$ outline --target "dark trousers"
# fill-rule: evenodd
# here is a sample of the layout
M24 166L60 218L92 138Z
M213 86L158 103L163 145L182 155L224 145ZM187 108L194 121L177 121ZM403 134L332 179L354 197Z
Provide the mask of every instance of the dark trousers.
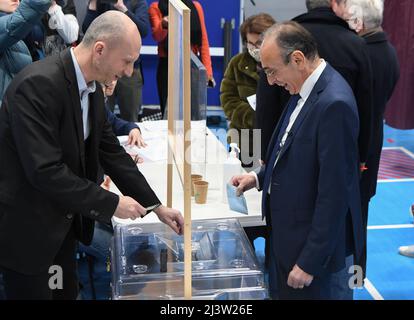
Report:
M276 259L278 294L278 299L283 300L332 300L331 289L331 279L332 277L330 273L322 277L314 277L313 281L309 287L305 287L302 289L296 289L289 287L287 283L289 274L292 270L287 270L280 265Z
M292 270L292 268L286 269L280 262L274 248L272 242L270 245L270 250L271 254L269 264L269 292L272 299L285 300L332 300L332 275L330 274L320 277L315 277L309 287L305 287L302 289L295 289L287 285L289 274ZM269 239L273 239L271 235Z
M265 246L264 250L265 256L265 264L266 270L268 266L269 250L269 244L268 227L266 226L256 226L254 227L244 227L244 230L254 250L256 250L255 246L254 245L254 241L259 237L263 237L265 240Z
M363 272L363 278L367 277L366 276L367 258L367 234L368 218L368 214L370 198L362 196L362 202L361 207L363 226L364 238L364 245L359 260L356 260L356 265L358 265L362 268Z
M32 275L26 275L8 269L2 268L5 291L6 299L11 300L75 300L79 294L76 258L76 254L77 242L72 228L71 228L53 262L53 264L62 268L63 284L63 289L51 289L48 282L56 283L52 277L58 274L54 271L49 275L49 268L40 274Z
M168 58L166 58L160 57L158 62L157 73L156 78L157 76L157 84L160 106L160 108L163 116L165 115L164 114L167 102L168 92Z
M108 105L112 112L113 110L114 112L115 100L119 103L118 104L120 111L120 117L126 121L134 122L138 122L138 115L141 109L142 105L142 92L143 82L141 70L138 67L136 70L135 68L131 77L124 77L118 80L114 93L111 97L108 97Z

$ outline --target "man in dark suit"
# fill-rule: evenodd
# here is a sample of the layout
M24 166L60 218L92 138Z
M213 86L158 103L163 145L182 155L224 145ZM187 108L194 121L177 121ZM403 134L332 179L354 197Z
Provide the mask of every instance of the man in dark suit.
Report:
M351 89L342 76L318 55L316 42L308 31L295 22L286 22L270 28L265 36L261 51L261 60L269 82L283 87L293 95L284 111L271 140L264 165L258 173L233 177L232 182L240 192L256 187L263 189L262 210L271 229L271 257L277 265L277 281L270 276L269 282L277 282L279 299L330 299L335 289L331 287L331 275L345 267L345 257L351 253L359 257L363 244L359 186L358 145L358 112L355 99Z
M92 240L94 220L110 223L112 216L135 219L143 216L152 208L161 220L178 233L182 233L183 219L179 211L162 206L159 200L129 155L123 150L106 119L103 94L97 82L108 84L121 77L131 75L134 62L138 57L141 45L139 33L135 24L124 14L112 10L95 19L79 46L33 64L17 75L7 90L0 112L0 262L3 274L7 299L75 299L78 293L75 256L77 240L87 244ZM124 196L119 196L105 190L96 184L98 177L98 163L114 181ZM63 278L63 287L50 285L50 277L61 267Z
M391 97L399 78L399 65L396 50L388 40L386 34L381 26L383 17L384 4L382 0L347 0L345 10L341 16L344 20L349 21L350 27L356 31L366 42L369 56L371 61L373 74L373 130L371 142L371 146L369 150L366 164L368 169L366 173L362 175L361 184L361 190L362 212L365 236L366 237L368 218L368 211L370 199L376 194L377 178L383 141L384 114L387 103ZM360 261L355 263L363 268L364 275L366 272L367 248L365 247Z
M366 44L355 32L350 29L346 21L336 15L336 11L339 15L345 8L346 0L305 0L308 12L292 19L300 24L308 30L316 40L320 56L326 60L335 70L339 72L351 87L357 103L360 125L358 141L359 153L359 158L362 175L366 175L370 169L366 164L372 136L373 124L373 80L371 64ZM258 122L256 128L262 128L268 132L271 127L275 128L279 118L272 118L281 113L269 110L271 109L280 110L283 100L282 89L274 89L272 93L267 94L266 99L260 99L261 92L257 92L257 99L256 114L260 115L258 120L263 119L262 123ZM352 292L347 285L339 294L338 299L352 299ZM339 273L334 277L351 277L347 270ZM262 133L262 145L267 145L268 141L264 140L268 135ZM266 78L261 77L257 88L266 86L261 84ZM348 267L353 264L352 257L348 257L347 263Z

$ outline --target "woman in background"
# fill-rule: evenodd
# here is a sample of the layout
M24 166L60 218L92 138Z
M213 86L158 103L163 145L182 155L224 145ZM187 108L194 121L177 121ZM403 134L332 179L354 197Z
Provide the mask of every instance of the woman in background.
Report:
M241 159L243 167L251 167L253 162L249 161L256 154L257 161L260 156L257 152L254 152L253 147L257 148L261 144L257 138L253 144L253 131L255 115L254 107L257 84L261 67L260 60L260 47L262 40L262 33L276 22L269 14L261 13L247 18L242 24L239 29L245 50L231 59L228 65L221 83L220 94L221 105L228 120L230 129L237 129L228 133L228 141L237 143L241 151ZM246 134L242 133L241 129L249 129L244 131Z
M149 14L153 39L158 42L158 55L159 59L157 71L157 85L161 111L164 116L164 113L167 100L168 86L168 10L169 0L162 0L151 4L149 8ZM191 25L190 29L191 35L190 39L191 43L191 49L200 59L206 69L209 82L214 86L214 81L213 76L209 45L207 32L204 19L204 13L201 5L198 1L185 0L181 0L191 11Z

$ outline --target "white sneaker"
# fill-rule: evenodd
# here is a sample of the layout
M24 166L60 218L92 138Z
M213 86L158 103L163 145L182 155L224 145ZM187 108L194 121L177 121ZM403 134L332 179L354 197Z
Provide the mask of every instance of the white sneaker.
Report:
M401 246L399 249L399 254L409 257L414 258L414 245L409 245L411 246Z

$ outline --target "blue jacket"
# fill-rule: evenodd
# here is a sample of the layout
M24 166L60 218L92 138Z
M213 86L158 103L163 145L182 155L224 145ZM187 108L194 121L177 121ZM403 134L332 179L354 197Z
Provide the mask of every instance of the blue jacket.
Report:
M307 273L316 276L335 272L345 267L345 257L352 253L359 258L364 243L359 186L359 170L358 147L359 120L356 102L351 89L342 76L328 64L318 80L292 127L274 168L262 167L258 175L260 186L263 190L262 209L271 222L272 243L278 264L285 270L291 270L295 264ZM269 161L281 123L279 122L269 145L265 162ZM271 184L271 197L267 197L269 184ZM270 174L270 183L264 185L264 181L269 181Z
M50 6L50 0L22 0L19 6L13 14L7 14L0 11L0 103L7 88L13 77L27 65L32 62L29 50L22 40L31 30L34 24L38 23Z
M117 136L124 135L129 135L129 133L132 129L139 128L134 122L129 122L117 117L114 113L110 111L110 109L106 106L105 105L107 118L111 126L113 131Z
M149 33L150 27L147 0L124 0L124 3L128 10L125 14L136 24L142 38L146 37ZM113 6L109 4L100 4L96 11L88 9L82 25L82 29L84 33L85 33L92 21L101 14L109 10L114 10ZM134 67L135 69L139 68L141 57L135 62Z

